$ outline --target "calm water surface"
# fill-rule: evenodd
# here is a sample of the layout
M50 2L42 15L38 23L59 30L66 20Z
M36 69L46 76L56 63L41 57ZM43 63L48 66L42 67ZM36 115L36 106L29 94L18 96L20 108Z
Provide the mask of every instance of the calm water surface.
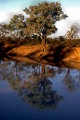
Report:
M52 66L41 64L33 64L22 62L2 61L0 61L0 120L80 120L80 70L75 69L71 69L59 67Z

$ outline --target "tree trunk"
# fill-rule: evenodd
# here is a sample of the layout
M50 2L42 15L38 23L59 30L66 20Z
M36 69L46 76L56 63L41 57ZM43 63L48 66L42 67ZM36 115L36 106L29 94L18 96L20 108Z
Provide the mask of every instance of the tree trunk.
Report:
M45 52L46 46L46 34L43 34L42 39L42 51Z

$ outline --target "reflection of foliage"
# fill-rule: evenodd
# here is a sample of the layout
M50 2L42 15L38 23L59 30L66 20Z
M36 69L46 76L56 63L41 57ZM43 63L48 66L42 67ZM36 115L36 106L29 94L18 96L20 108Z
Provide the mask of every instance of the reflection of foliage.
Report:
M48 108L52 108L52 109L56 108L57 104L60 101L58 100L62 100L63 97L59 95L57 95L57 92L52 90L51 86L51 82L47 79L48 76L51 77L55 76L56 72L53 68L46 67L46 74L44 73L42 73L44 77L46 76L46 78L42 78L40 76L40 65L35 65L37 64L33 65L33 64L29 66L28 64L28 66L24 63L16 63L18 64L13 63L13 64L6 62L5 64L4 62L2 66L3 70L2 68L3 73L2 76L3 74L3 79L5 79L6 78L10 84L10 85L13 89L18 91L18 95L21 96L24 101L28 101L28 103L39 108L43 109ZM25 74L27 74L27 76L24 77ZM42 72L44 71L45 67L42 68L44 68ZM5 70L5 75L4 72L4 68ZM27 80L24 79L27 78ZM47 73L48 71L48 75ZM28 74L27 73L28 71Z
M52 108L50 109L55 109L57 105L58 102L64 98L56 93L58 92L52 90L51 87L51 82L49 80L46 79L42 80L41 81L37 83L38 82L31 84L30 82L30 86L28 88L24 88L24 85L22 88L22 92L20 88L20 90L19 93L20 91L23 101L29 101L27 102L33 106L35 106L41 109L50 108L48 109Z
M76 79L80 76L73 77L70 73L70 69L69 68L65 76L64 75L64 79L63 82L66 87L66 89L70 92L74 92L79 86L79 80Z
M45 67L45 64L42 65L42 68L40 65L36 64L35 65L33 64L21 63L22 62L16 63L18 62L14 62L8 61L10 62L5 61L1 61L0 66L0 79L5 80L7 80L12 88L18 92L19 97L21 97L23 101L26 101L33 106L38 107L40 109L54 109L56 108L59 101L63 99L63 97L57 94L57 91L53 90L52 87L52 83L49 79L57 77L55 76L58 75L64 75L64 79L63 82L69 92L71 92L75 90L79 87L80 83L80 70L79 72L76 76L72 76L69 69L68 70L66 74L65 72L65 68L52 67L48 65L48 66Z
M55 77L56 73L56 71L54 67L52 67L46 66L45 69L45 75L47 78L50 77L52 78Z

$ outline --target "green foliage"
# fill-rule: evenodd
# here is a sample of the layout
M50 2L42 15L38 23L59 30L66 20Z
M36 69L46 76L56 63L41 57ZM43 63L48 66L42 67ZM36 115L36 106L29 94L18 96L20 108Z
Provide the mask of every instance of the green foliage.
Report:
M24 15L20 14L18 15L14 15L12 19L11 17L10 23L8 24L8 28L12 37L16 38L20 38L24 37L23 30L27 25L26 24L25 18Z
M68 39L79 39L78 33L80 30L80 29L79 25L74 23L73 25L72 23L72 25L65 35L65 38Z
M29 8L25 8L24 11L25 12L27 13L25 14L29 14L29 17L25 19L25 16L21 14L17 15L14 15L11 19L9 24L0 24L0 34L1 38L3 36L11 35L9 36L13 39L10 40L11 43L16 43L16 45L18 41L19 45L22 44L29 44L27 43L33 44L40 43L42 38L46 39L46 36L56 32L57 30L56 26L55 25L56 22L62 19L64 19L68 16L64 14L62 10L61 5L59 2L50 2L52 3L46 2L42 2L44 3L39 3L38 5L30 6ZM45 44L46 43L44 39L44 42L41 42ZM28 38L30 39L25 39ZM45 37L44 35L45 33Z
M3 23L1 23L0 26L0 37L4 37L7 33L9 33L8 27L7 24Z
M25 27L24 16L21 14L17 15L14 15L12 19L10 20L10 24L9 25L12 31L13 30L19 30Z
M31 6L29 8L25 8L24 11L25 12L31 16L26 19L27 23L27 27L25 28L24 32L29 35L36 34L40 36L42 32L43 35L43 29L47 35L49 35L56 32L57 30L56 26L55 25L56 21L58 21L62 19L63 17L63 19L67 17L68 16L64 14L62 10L61 5L59 2L50 2L52 3L46 2L44 2L37 5Z
M42 3L37 4L39 5L30 6L29 8L25 8L24 11L25 13L29 15L29 17L25 19L24 15L20 14L18 15L14 15L11 19L9 24L1 23L0 26L0 42L15 44L22 45L24 44L29 45L40 44L44 33L46 35L51 35L51 34L56 32L57 30L56 26L55 25L56 22L62 19L64 19L68 16L62 11L62 8L60 2L44 2ZM78 33L80 29L78 24L73 24L67 32L65 36L60 36L57 38L47 38L45 43L49 44L54 46L54 47L58 45L67 46L80 46L80 39L77 38L79 38ZM73 39L72 41L70 40Z
M54 47L61 45L65 47L78 47L79 46L80 48L80 39L72 39L74 40L69 39L65 39L65 38L61 36L62 37L54 38L55 39L51 38L47 38L47 44L52 45Z

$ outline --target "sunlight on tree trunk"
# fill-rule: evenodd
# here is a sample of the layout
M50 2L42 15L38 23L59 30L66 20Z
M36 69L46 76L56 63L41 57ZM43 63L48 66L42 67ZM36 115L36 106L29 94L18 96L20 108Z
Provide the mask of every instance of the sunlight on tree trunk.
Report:
M55 23L60 20L64 19L68 16L65 14L64 13L62 9L61 4L60 2L45 2L41 3L37 4L39 5L30 6L29 8L25 8L23 11L30 16L26 19L27 27L25 29L25 33L26 35L30 35L31 36L36 34L38 36L40 35L42 38L42 52L45 52L46 48L45 43L46 45L46 37L49 35L54 34L57 30Z
M42 38L42 51L45 52L46 50L46 35L44 34Z

